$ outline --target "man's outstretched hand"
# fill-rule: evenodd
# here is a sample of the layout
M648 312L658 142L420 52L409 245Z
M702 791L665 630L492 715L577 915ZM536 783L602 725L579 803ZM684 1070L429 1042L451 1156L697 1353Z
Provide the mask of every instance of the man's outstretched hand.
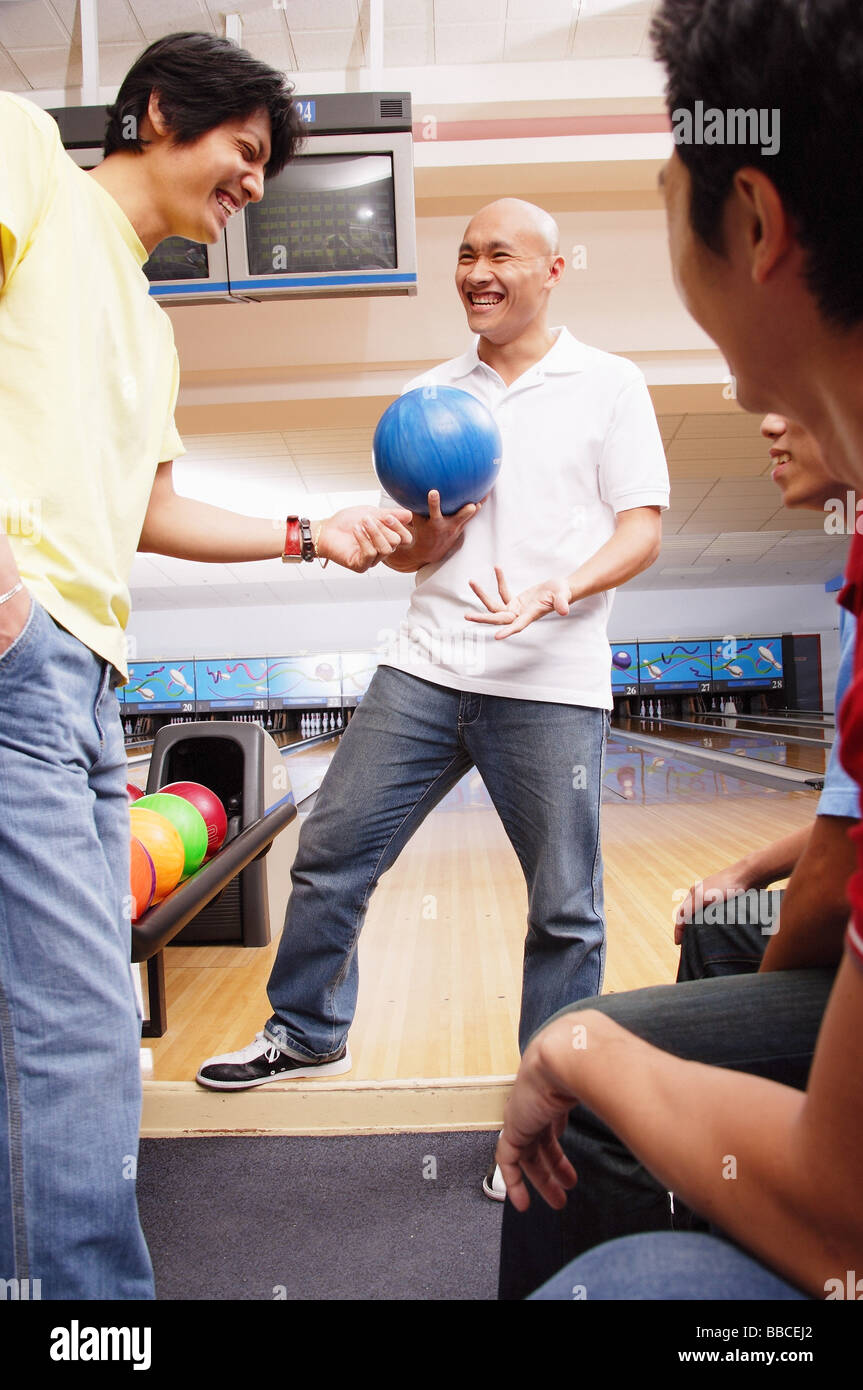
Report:
M362 573L404 546L409 547L413 544L413 536L408 526L412 515L409 510L400 507L384 508L358 506L341 510L321 524L316 543L316 551L319 558L333 561L354 572Z
M482 614L465 614L466 619L473 622L497 625L501 630L495 634L495 640L500 640L523 630L533 622L551 613L567 616L571 602L570 585L567 579L550 579L527 589L512 597L502 569L496 566L495 571L498 587L498 598L491 597L474 581L469 581L471 588L484 605L488 611Z

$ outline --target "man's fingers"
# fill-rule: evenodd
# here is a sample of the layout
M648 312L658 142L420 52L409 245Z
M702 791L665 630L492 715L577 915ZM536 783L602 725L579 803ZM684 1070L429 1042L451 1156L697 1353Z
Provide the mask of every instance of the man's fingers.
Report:
M491 598L475 581L469 580L469 585L474 592L491 614L495 614L502 610L502 606L500 602L497 598Z
M385 532L377 523L367 520L364 526L365 533L377 556L388 555L397 547L397 541L390 541Z
M517 1163L503 1163L498 1159L501 1175L505 1184L508 1198L517 1211L524 1212L530 1207L530 1196L521 1170Z
M498 584L498 588L500 596L505 606L509 604L511 596L502 568L495 567L494 571Z
M500 640L522 631L532 622L543 615L544 610L542 606L535 604L518 614L511 610L512 623L495 635L495 640Z
M429 520L435 522L442 521L442 514L440 504L440 493L434 489L428 492L427 503L429 510Z
M576 1184L577 1175L555 1139L551 1145L539 1144L531 1146L529 1151L516 1152L515 1160L503 1161L499 1151L496 1157L510 1200L519 1212L526 1210L530 1202L530 1196L525 1181L526 1177L544 1201L555 1210L561 1210L566 1204L568 1191Z
M481 503L468 503L457 512L445 519L452 523L458 523L462 528L480 509Z
M497 612L481 614L465 613L466 620L481 623L496 625L506 624L512 622L515 615L507 610L502 610Z
M377 553L374 545L367 532L365 523L358 523L353 529L354 538L357 542L363 559L368 560L375 558Z
M402 521L398 515L388 515L384 519L382 524L387 528L387 532L394 532L402 543L413 544L414 537L412 532L406 524ZM410 512L405 515L411 516Z

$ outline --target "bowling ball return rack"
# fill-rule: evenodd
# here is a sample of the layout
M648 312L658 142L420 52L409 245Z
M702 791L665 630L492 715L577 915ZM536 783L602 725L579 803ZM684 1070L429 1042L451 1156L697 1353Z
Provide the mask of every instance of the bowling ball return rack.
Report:
M132 963L147 963L149 1018L142 1023L142 1037L162 1037L167 1030L164 949L177 934L250 863L266 855L274 839L298 815L293 795L289 794L273 805L256 821L242 830L222 847L218 854L132 925Z

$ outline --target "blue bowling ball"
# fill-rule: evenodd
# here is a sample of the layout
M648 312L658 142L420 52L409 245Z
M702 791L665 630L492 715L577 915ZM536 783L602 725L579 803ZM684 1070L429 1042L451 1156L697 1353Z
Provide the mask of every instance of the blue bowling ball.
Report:
M396 501L416 513L428 515L427 493L434 488L440 493L442 513L450 516L468 503L481 501L495 483L500 467L502 447L499 430L489 410L472 394L449 386L428 386L412 389L389 406L378 423L373 440L373 465L383 488Z

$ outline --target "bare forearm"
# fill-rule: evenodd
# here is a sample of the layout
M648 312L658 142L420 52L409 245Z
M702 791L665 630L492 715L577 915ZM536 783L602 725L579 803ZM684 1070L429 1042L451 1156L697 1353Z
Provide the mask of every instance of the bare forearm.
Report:
M846 895L846 884L855 868L855 850L847 832L857 823L853 819L831 816L818 816L792 875L782 903L779 930L770 940L761 967L763 971L811 968L835 965L841 958L844 938L850 911Z
M149 509L137 549L189 560L205 562L229 563L275 558L282 554L285 538L285 523L271 518L254 518L227 511L196 500L175 495L169 504Z
M662 1185L791 1280L818 1294L841 1256L818 1234L831 1223L820 1221L831 1201L800 1156L799 1128L805 1097L796 1090L753 1076L682 1060L649 1045L601 1014L583 1010L556 1021L540 1037L542 1063L554 1085L578 1098L608 1125ZM574 1047L573 1026L585 1028L583 1048Z
M617 530L600 549L568 577L571 602L619 587L652 565L660 552L660 532L651 525L627 525L619 520Z

